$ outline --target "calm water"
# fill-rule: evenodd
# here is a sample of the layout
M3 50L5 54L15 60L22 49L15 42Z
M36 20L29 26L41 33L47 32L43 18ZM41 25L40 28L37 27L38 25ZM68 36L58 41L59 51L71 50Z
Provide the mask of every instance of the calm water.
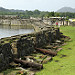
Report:
M22 26L7 26L9 25L6 26L2 25L4 26L0 25L0 38L9 37L15 35L28 33L34 32L34 29L32 27Z

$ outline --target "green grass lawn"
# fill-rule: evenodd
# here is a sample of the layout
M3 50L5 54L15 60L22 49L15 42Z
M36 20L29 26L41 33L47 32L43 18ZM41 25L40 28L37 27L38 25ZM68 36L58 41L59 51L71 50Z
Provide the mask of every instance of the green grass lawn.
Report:
M61 32L65 33L63 34L67 36L68 36L73 40L69 42L67 42L67 45L61 47L64 48L59 52L58 52L57 56L53 57L53 61L49 62L46 64L44 64L44 69L39 72L37 72L37 75L75 75L75 27L69 26L65 26L67 27L60 27ZM63 58L62 56L63 54Z

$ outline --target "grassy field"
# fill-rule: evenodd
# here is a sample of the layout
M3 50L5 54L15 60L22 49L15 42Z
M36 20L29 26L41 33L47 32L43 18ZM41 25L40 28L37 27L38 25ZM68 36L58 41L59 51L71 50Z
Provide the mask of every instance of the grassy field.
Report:
M63 34L67 36L68 36L73 40L69 42L67 42L67 45L61 47L63 48L59 53L58 51L58 55L54 57L53 56L53 61L49 62L48 63L44 65L44 69L37 73L37 75L75 75L75 27L69 26L65 26L67 27L60 27L61 32L65 33Z

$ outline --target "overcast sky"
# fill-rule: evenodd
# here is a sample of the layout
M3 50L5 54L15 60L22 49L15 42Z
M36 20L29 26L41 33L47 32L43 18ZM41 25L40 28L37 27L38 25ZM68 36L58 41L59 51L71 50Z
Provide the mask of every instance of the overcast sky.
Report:
M75 0L0 0L0 7L3 7L9 9L16 9L29 10L33 10L37 9L43 11L56 11L61 8L64 7L70 7L75 8Z

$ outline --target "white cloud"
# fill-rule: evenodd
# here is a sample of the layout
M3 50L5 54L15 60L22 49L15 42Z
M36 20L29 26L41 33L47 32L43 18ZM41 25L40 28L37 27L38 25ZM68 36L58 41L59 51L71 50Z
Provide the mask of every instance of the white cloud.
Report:
M75 7L75 0L0 0L0 6L5 8L16 9L30 10L38 9L41 10L46 10L50 11L57 10L62 7L65 6Z

